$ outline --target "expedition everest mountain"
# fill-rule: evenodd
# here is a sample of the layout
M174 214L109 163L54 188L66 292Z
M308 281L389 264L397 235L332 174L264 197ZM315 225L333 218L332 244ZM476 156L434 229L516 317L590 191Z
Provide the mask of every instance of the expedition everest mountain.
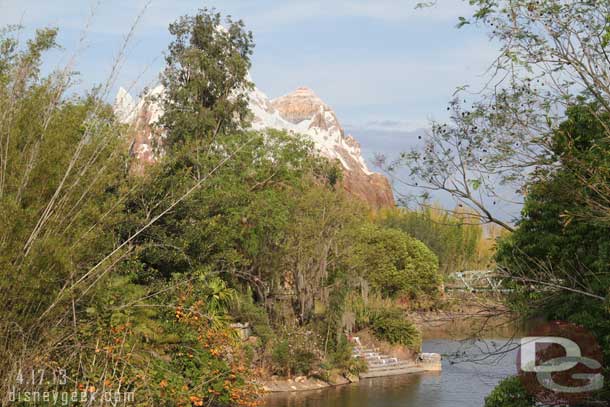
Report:
M302 87L289 94L271 100L262 92L256 88L249 93L249 107L253 114L252 129L263 131L268 128L283 130L305 137L312 141L321 155L333 160L340 160L344 174L342 184L343 188L354 196L365 201L373 208L393 206L394 200L391 187L386 177L369 170L361 154L360 145L352 136L345 134L333 110L308 88ZM115 100L114 110L120 122L134 125L136 131L130 152L142 163L155 162L155 157L152 146L154 134L150 125L155 123L163 113L159 104L151 100L153 96L163 95L163 86L159 85L148 91L137 103L128 92L120 88Z

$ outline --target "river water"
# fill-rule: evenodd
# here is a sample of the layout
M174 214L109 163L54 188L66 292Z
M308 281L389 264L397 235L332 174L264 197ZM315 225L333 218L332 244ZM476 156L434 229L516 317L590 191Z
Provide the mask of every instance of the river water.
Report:
M362 380L358 383L313 391L273 394L268 395L264 406L269 407L429 407L478 407L483 406L485 398L501 379L516 373L516 339L511 339L513 334L501 334L487 334L485 339L463 339L453 338L449 335L432 334L439 337L427 337L423 344L423 351L443 354L442 372L413 374Z

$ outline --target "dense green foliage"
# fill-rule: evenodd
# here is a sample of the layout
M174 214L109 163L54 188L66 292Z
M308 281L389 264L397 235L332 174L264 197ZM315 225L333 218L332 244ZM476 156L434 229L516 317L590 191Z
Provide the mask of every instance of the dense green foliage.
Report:
M484 407L534 407L536 404L534 398L527 393L520 380L518 377L514 376L505 379L494 389L490 395L486 397Z
M583 326L595 334L604 352L606 367L610 361L610 316L606 300L609 292L610 282L607 272L610 261L610 226L587 216L586 197L598 192L588 187L574 187L580 184L577 178L583 176L579 162L583 159L603 167L608 165L609 147L603 131L607 119L606 115L595 115L596 104L582 104L568 108L566 120L553 135L553 144L559 167L548 172L539 171L529 188L518 229L511 235L501 241L497 256L498 262L513 278L517 290L511 299L511 305L518 311L527 315L541 315L552 320L566 320Z
M610 163L607 158L610 148L604 133L604 127L608 120L607 115L596 116L592 113L597 109L594 105L581 105L568 108L566 121L556 131L553 142L554 152L560 164L560 168L547 171L539 171L529 188L520 223L519 231L505 240L498 255L502 260L517 257L523 262L522 267L528 269L542 267L546 264L555 268L562 279L577 275L593 284L593 275L598 275L606 270L610 262L610 227L591 219L584 218L584 199L595 191L585 187L577 189L579 173L578 162L585 160L606 168ZM588 287L595 293L605 295L609 281L601 280L598 287Z

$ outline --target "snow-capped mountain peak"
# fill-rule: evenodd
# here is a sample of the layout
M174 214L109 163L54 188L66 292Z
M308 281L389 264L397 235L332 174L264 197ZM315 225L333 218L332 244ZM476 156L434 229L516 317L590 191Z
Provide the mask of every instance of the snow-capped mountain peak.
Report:
M334 111L327 105L310 89L306 87L299 87L293 92L271 100L257 88L250 94L250 107L254 115L252 126L256 129L272 128L284 130L308 136L323 156L332 159L338 159L346 170L353 170L354 165L368 175L372 174L361 155L360 146L351 136L346 137L337 117Z
M347 191L369 203L373 207L390 206L394 204L393 194L388 180L383 176L369 170L361 154L360 146L354 138L345 134L334 111L327 105L310 88L300 87L293 92L271 100L258 87L249 92L249 107L253 115L251 127L255 130L263 131L268 128L283 130L309 138L321 155L332 160L339 160L344 169L343 186ZM151 129L151 124L156 123L163 113L159 100L165 91L162 85L158 85L143 95L137 103L125 89L120 88L114 104L115 113L119 122L133 124L137 130L131 151L141 162L152 162L156 160L152 147L155 135Z
M132 97L124 87L120 87L117 94L115 98L115 102L113 108L119 122L123 123L127 123L132 122L135 118L136 105Z

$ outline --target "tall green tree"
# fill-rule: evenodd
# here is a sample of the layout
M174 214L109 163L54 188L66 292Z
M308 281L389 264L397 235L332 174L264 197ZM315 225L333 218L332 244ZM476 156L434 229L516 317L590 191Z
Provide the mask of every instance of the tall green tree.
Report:
M166 95L162 95L163 107L162 127L167 133L164 143L165 149L172 149L178 146L196 141L204 147L213 145L217 136L227 134L245 127L249 116L248 105L248 92L253 85L249 80L248 73L251 64L250 59L254 46L251 32L246 31L242 20L234 21L227 17L224 21L219 13L208 9L201 9L196 15L182 17L170 25L169 30L174 38L168 49L166 60L166 67L162 77ZM198 147L191 144L189 148Z
M597 115L610 113L610 82L606 73L610 70L608 51L610 36L607 21L610 6L607 1L519 0L472 0L473 15L461 17L457 25L465 30L475 28L482 29L498 44L499 52L487 72L491 74L483 89L478 89L475 99L466 85L456 90L456 97L449 104L450 120L446 123L434 123L429 136L424 137L424 146L407 152L388 165L388 169L407 167L410 176L405 182L422 189L447 192L462 204L478 211L483 222L494 222L510 231L514 227L502 211L507 209L503 202L521 203L531 173L540 167L553 168L552 133L562 123L567 107L578 103L579 96L583 94L598 106L589 113ZM606 170L583 160L578 163L583 174L577 182L597 188L598 193L588 198L589 215L608 223L610 210L610 189L603 179L608 176ZM607 127L604 135L610 137Z
M282 245L281 258L281 266L286 272L283 284L293 287L296 296L295 313L301 323L308 323L313 316L316 300L326 305L330 302L329 297L335 289L338 292L352 270L346 270L344 260L350 248L349 234L364 217L363 207L358 203L351 202L342 191L335 191L324 185L310 187L297 201L291 214L291 222L287 225L285 238Z

